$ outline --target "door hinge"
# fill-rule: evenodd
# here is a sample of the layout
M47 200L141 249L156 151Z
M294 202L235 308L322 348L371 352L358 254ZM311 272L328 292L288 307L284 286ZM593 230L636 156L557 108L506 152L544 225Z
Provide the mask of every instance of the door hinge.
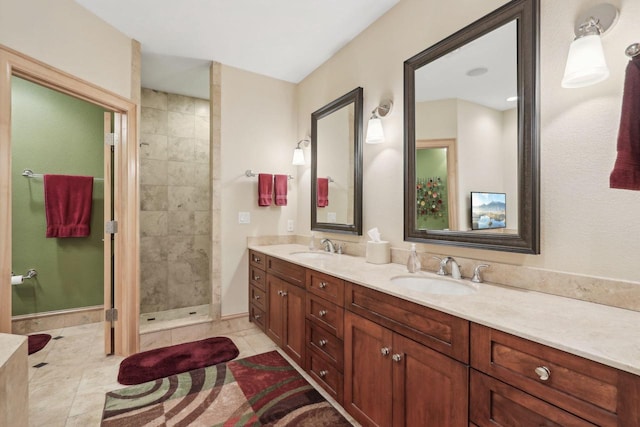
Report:
M112 323L118 320L118 312L116 308L113 308L105 310L105 321L112 322Z
M105 232L108 234L116 234L118 231L118 222L114 220L110 221L107 221L105 225Z
M105 133L104 136L104 141L105 145L114 146L118 143L118 134L114 133Z

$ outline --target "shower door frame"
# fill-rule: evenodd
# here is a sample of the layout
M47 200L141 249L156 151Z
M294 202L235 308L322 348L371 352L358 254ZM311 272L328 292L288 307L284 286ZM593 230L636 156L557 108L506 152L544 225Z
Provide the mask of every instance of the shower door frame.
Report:
M0 329L0 333L11 333L11 299L12 291L9 278L11 274L12 221L11 214L11 77L16 76L102 107L106 110L120 114L123 118L120 138L114 148L114 218L118 223L118 231L114 240L114 306L118 311L118 319L114 323L114 333L113 350L115 354L125 356L139 351L139 222L138 214L139 192L137 126L138 106L130 100L99 87L0 44Z

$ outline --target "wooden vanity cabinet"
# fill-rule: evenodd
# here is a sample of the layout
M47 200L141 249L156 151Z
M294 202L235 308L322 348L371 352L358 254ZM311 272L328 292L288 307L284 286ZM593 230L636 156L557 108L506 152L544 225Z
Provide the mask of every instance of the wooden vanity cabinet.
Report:
M254 323L264 331L266 326L266 306L267 302L266 291L266 255L250 250L249 255L249 321Z
M339 404L343 404L343 365L344 348L343 344L344 324L344 281L338 278L308 269L306 276L306 347L307 354L306 369L310 376L328 392Z
M451 318L436 316L445 323L435 322L432 310L419 305L346 282L344 341L345 348L344 373L344 408L364 426L416 426L420 425L449 426L468 426L468 366L424 344L408 337L403 333L409 328L419 327L414 333L427 343L434 337L425 335L427 329L448 338L449 344L443 345L453 354L468 359L468 322L456 326L467 339L454 339L455 345L451 347ZM371 308L366 317L359 315L366 306ZM358 314L351 312L355 304L358 308ZM421 314L427 314L429 321L422 318Z
M562 351L480 325L473 324L471 330L471 363L472 369L470 395L471 408L470 419L479 426L573 426L640 427L640 378L632 374Z
M266 309L266 334L279 346L300 366L304 368L305 364L305 290L301 286L304 282L304 268L272 257L267 257L266 292L267 296Z

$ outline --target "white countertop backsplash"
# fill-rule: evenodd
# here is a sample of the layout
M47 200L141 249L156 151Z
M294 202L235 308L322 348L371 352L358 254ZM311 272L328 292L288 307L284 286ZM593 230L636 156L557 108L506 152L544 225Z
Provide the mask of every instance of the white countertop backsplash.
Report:
M470 295L440 295L408 290L395 285L389 280L394 276L409 275L405 266L393 263L381 265L366 263L365 258L347 255L335 255L328 259L303 259L290 254L294 252L309 251L306 246L295 244L275 245L249 245L249 248L294 263L358 284L490 327L629 372L640 375L640 312L629 310L511 287L487 283L473 284L467 279L462 279L478 291ZM441 277L429 272L424 271L414 274L430 277Z

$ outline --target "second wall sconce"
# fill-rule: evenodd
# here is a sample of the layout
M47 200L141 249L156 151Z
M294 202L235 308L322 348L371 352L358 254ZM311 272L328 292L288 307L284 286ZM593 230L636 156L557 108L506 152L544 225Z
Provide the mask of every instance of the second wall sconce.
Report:
M562 82L562 88L578 88L588 86L606 80L609 76L609 72L604 55L601 39L601 35L611 28L618 18L618 10L614 5L604 3L590 9L577 20L575 28L575 38L570 46L564 76Z
M294 149L292 161L292 165L304 165L305 163L304 153L301 145L302 143L305 147L309 145L312 140L308 136L298 142L296 148Z
M371 144L376 144L384 142L385 138L381 118L386 117L393 107L393 102L390 100L384 100L372 111L372 115L368 122L367 131L365 142Z

